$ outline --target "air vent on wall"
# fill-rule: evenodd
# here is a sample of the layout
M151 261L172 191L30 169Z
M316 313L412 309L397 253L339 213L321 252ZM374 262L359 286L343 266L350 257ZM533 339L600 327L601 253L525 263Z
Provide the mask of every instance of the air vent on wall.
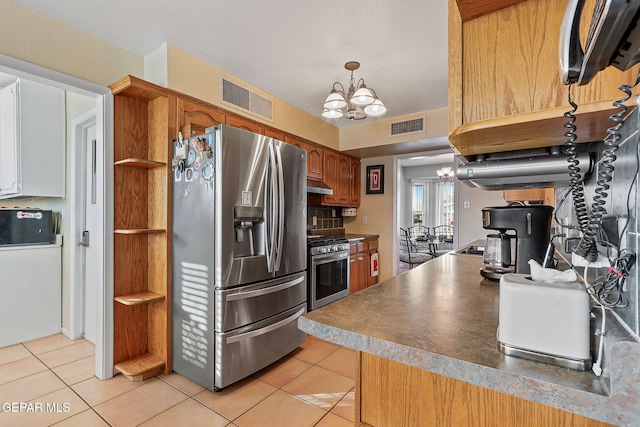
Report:
M267 120L273 121L273 103L272 99L267 98L247 88L241 86L233 82L221 77L221 83L222 103L227 104L240 109Z
M400 122L391 123L390 134L392 136L413 133L425 132L425 118L423 117L418 118Z

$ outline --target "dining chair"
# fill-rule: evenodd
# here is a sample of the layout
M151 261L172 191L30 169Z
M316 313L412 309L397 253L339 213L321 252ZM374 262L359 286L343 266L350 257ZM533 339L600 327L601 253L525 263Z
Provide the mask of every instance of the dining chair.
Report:
M433 258L430 254L422 252L418 252L416 247L411 241L408 231L406 229L400 228L400 242L399 261L409 264L409 268L413 268L413 266L421 264Z
M422 238L428 238L430 235L430 228L422 225L414 225L409 227L407 229L408 233L409 231L409 236L411 239Z
M440 225L433 228L434 233L435 247L433 254L434 257L439 256L452 250L453 248L453 239L454 227L449 225Z

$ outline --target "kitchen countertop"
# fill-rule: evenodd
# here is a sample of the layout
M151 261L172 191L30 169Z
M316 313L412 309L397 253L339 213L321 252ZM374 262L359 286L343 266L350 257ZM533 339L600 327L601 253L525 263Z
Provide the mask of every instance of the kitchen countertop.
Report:
M346 237L351 242L357 241L360 240L375 240L379 239L379 235L375 234L362 234L348 233L343 236Z
M444 255L388 280L307 314L298 320L300 329L314 336L354 349L459 380L610 423L622 425L640 425L640 343L622 339L607 347L608 365L602 377L598 377L590 371L577 371L504 355L498 350L496 336L499 312L499 285L482 281L479 273L483 257L451 253ZM625 335L614 328L610 333ZM608 316L608 329L614 327Z

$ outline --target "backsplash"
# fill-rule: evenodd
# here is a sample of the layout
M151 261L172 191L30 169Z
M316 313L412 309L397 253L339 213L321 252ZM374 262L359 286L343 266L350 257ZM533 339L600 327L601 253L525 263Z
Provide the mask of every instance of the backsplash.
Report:
M340 208L313 206L309 206L307 214L307 227L316 230L326 230L330 229L343 228L343 219Z
M639 126L637 108L627 119L623 131L623 140L616 154L613 177L606 201L605 208L608 214L614 214L618 219L618 227L619 233L624 229L620 248L626 248L637 254L639 246L638 220L639 216L638 195L638 133ZM627 325L636 335L640 335L640 315L638 259L637 258L626 280L625 291L629 301L628 306L615 308L616 312ZM568 189L557 189L556 194L557 217L564 223L577 224L571 195ZM595 193L596 183L602 165L599 160L593 173L588 176L584 183L585 195L590 211ZM592 269L587 278L591 284L597 276L607 272L606 268ZM594 144L589 149L594 152L600 154L604 148L604 143ZM576 231L566 229L560 232L578 235ZM566 200L562 200L567 192L569 194ZM578 271L582 273L582 267L578 267Z

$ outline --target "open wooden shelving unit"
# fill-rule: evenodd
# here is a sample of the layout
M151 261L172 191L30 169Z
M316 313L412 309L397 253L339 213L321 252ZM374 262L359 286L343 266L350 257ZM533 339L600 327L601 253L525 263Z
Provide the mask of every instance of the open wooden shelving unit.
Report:
M114 368L133 381L140 381L158 374L171 372L171 266L170 262L171 240L171 220L169 207L171 203L171 172L168 160L171 156L171 140L176 128L175 105L175 96L141 80L128 76L111 86L114 97Z

